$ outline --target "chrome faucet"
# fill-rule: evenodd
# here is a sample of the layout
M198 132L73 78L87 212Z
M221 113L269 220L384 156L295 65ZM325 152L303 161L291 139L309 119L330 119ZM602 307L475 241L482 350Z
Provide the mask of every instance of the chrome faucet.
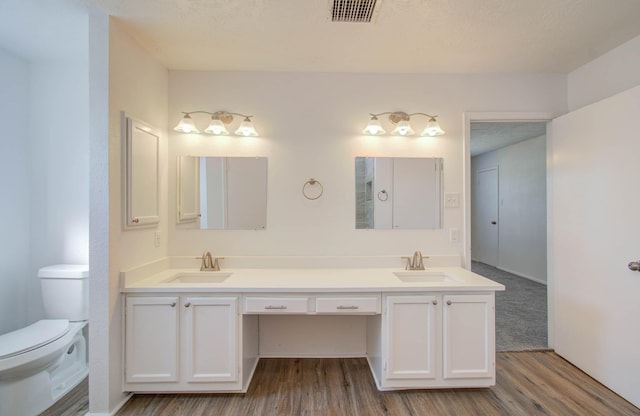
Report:
M401 257L406 260L407 260L407 263L405 269L408 270L425 270L424 263L424 258L421 252L419 251L414 252L412 259L411 257Z
M201 264L200 271L220 271L219 260L220 258L213 258L213 257L210 251L205 251L202 256L197 258L202 260Z

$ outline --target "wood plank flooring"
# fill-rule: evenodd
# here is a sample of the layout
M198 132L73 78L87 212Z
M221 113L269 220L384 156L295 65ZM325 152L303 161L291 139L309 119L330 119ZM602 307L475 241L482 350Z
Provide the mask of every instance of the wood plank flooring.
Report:
M149 416L278 415L366 416L387 415L399 416L428 415L481 415L486 416L497 415L522 416L539 415L640 415L640 410L591 378L553 352L514 352L497 354L497 385L491 389L425 390L386 392L377 391L365 359L261 359L248 392L244 394L136 395L118 412L118 416Z
M39 415L41 416L83 416L87 414L89 405L88 400L88 376L77 386L64 396L52 406Z

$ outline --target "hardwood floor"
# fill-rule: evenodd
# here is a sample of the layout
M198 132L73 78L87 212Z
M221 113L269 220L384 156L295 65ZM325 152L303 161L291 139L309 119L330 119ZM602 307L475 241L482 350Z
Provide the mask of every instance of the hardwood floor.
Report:
M427 390L384 392L377 391L365 359L261 359L248 392L244 394L136 395L118 412L117 416L173 416L178 415L201 416L226 415L320 415L324 416L427 415L511 415L640 415L640 410L618 396L554 353L546 352L514 352L497 354L497 385L489 389Z
M41 416L84 416L88 411L88 376L77 386L64 396L52 406L39 415Z

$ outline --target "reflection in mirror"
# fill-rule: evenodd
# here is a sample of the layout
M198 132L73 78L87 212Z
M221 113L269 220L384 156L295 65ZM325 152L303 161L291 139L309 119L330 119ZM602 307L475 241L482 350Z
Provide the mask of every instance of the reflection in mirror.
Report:
M442 198L443 162L442 158L417 158L355 157L356 207L356 229L438 229L442 227Z
M198 157L184 156L178 156L177 165L178 170L177 175L178 180L177 185L178 204L177 209L179 223L196 221L198 219L200 210L199 197L199 167L200 163Z
M267 180L267 157L206 157L178 156L178 222L194 221L200 217L200 229L218 229L253 230L266 228ZM194 218L191 207L199 207Z

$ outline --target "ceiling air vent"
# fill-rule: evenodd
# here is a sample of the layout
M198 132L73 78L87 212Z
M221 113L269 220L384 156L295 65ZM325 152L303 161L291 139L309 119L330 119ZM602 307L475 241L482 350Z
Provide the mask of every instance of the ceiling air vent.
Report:
M364 22L366 23L371 22L376 5L379 0L332 0L332 22Z

